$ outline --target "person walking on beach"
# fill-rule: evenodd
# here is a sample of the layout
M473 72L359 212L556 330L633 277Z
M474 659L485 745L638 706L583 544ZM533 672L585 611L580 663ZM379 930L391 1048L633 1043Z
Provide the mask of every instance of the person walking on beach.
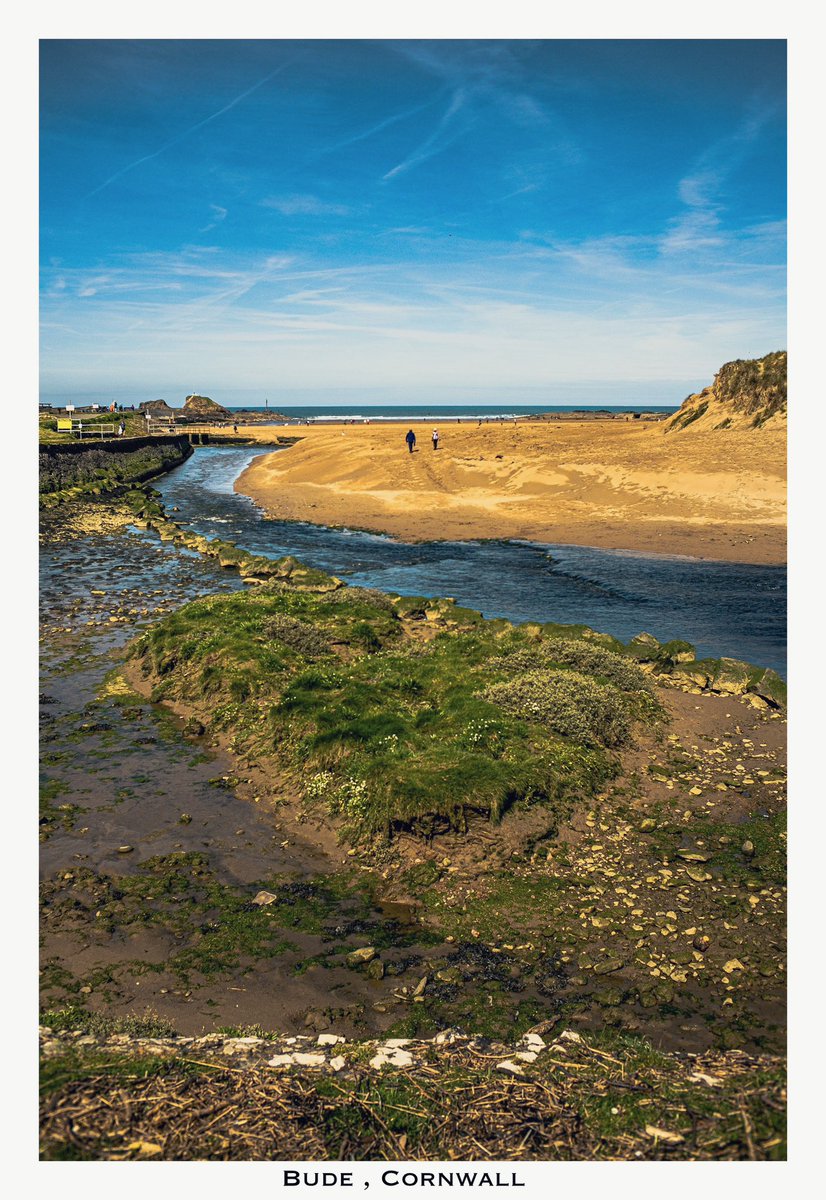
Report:
M405 439L408 446L409 453L412 453L414 449L416 442L416 437L414 431L411 429L409 429L406 435Z
M432 433L432 439L433 449L435 452L438 448L439 434L437 429L434 429Z

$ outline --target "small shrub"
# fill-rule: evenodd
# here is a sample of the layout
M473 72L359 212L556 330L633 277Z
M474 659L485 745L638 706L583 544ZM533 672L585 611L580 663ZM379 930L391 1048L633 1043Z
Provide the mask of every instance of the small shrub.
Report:
M268 637L311 659L325 656L332 652L327 638L319 628L299 619L283 614L275 614L267 619L264 624L264 631Z
M602 647L573 639L551 638L535 644L532 648L521 649L503 656L502 664L509 670L519 672L559 664L575 669L583 674L595 676L623 690L651 692L650 681L636 663Z
M536 669L522 674L514 680L493 685L485 690L483 698L524 719L541 722L559 734L587 746L616 747L628 742L630 734L630 721L628 711L621 695L614 687L600 683L578 672Z

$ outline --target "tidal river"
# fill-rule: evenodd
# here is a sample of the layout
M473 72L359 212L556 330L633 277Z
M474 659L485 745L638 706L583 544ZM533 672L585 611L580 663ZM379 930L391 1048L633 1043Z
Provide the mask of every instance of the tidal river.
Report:
M205 447L155 485L178 522L207 537L219 536L251 551L274 557L290 554L310 565L338 575L349 583L408 595L449 596L489 617L585 624L626 641L644 629L662 641L680 637L696 644L698 656L731 656L786 673L786 567L742 564L574 546L507 541L445 541L410 544L359 531L268 519L251 500L234 492L233 483L260 449Z

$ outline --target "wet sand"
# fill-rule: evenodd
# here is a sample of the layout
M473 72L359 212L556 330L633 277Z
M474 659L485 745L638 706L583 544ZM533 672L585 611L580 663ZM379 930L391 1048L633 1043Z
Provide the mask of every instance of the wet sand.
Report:
M251 497L273 517L384 532L403 540L504 538L682 555L736 562L779 564L786 560L785 427L667 432L659 421L588 421L443 424L437 452L431 448L432 427L416 422L417 450L408 454L401 425L322 425L285 429L240 426L238 435L269 444L283 434L300 438L294 446L257 458L236 482L236 490Z

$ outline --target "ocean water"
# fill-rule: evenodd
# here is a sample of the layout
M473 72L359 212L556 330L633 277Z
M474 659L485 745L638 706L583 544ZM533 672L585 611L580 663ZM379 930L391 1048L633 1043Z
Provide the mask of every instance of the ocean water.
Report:
M209 538L219 536L253 552L276 557L288 554L355 584L408 595L451 596L462 605L517 622L529 620L582 623L626 641L644 629L662 641L683 637L696 645L699 656L729 656L786 673L786 572L784 567L726 563L680 557L514 541L442 541L410 544L374 533L268 519L252 501L232 490L238 475L260 451L246 448L204 447L168 475L154 483L178 522Z
M512 419L548 413L569 413L576 412L621 414L629 411L666 414L676 411L677 406L638 405L630 402L626 405L595 406L536 404L532 405L432 404L402 404L384 405L378 404L314 405L299 406L274 404L270 406L226 406L232 411L240 411L281 414L295 421L322 420L422 420L445 423L460 420L491 420Z

